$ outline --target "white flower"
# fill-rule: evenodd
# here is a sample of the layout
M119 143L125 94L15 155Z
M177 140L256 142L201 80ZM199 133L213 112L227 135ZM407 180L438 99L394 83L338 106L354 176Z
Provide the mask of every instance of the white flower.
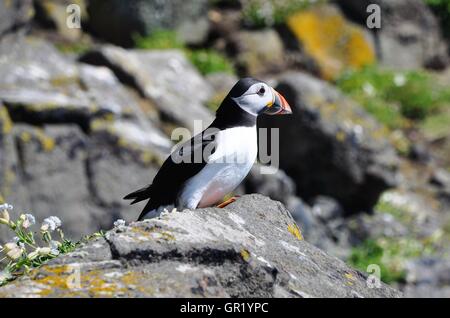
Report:
M20 217L20 218L23 222L22 223L22 227L26 229L27 228L36 223L35 218L33 215L29 214L22 214Z
M113 224L115 226L113 227L125 226L126 224L125 220L121 219L116 220Z
M28 259L32 260L36 258L39 254L39 248L36 249L36 250L28 254Z
M55 256L59 255L60 253L58 248L62 245L61 244L59 241L51 240L53 241L50 241L49 245L51 249L51 251L50 253Z
M60 245L61 247L61 243L59 241L52 240L49 244L50 248L55 249L59 248Z
M52 254L54 256L58 256L60 253L58 249L51 249L50 254Z
M399 74L401 73L394 75L394 83L397 87L401 87L405 85L407 80L404 74Z
M0 205L0 210L13 210L13 206L7 203L3 204Z
M19 237L15 236L15 238L14 236L12 240L16 243L18 243L20 241Z
M45 219L44 220L41 227L41 231L46 232L44 231L48 231L53 232L54 231L62 225L61 221L58 217L54 216L51 216Z
M371 96L375 95L376 90L375 90L374 86L370 83L369 84L368 82L363 85L363 91L367 94L365 95Z
M20 247L15 243L11 243L13 242L5 244L4 249L6 256L12 260L16 260L21 257L24 251L24 249Z
M45 247L41 248L38 248L38 254L41 255L47 255L51 253L51 248L49 247Z
M57 228L61 227L62 223L60 219L56 216L50 216L50 219L52 219L56 226L56 228Z

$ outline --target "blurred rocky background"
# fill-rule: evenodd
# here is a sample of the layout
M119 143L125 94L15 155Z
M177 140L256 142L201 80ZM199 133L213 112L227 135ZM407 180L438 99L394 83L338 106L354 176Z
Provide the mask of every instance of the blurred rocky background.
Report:
M121 198L131 190L149 183L172 147L171 132L176 127L194 128L194 119L209 124L218 105L239 77L254 76L269 82L283 94L294 108L293 116L282 118L262 117L259 127L280 127L280 170L273 174L261 174L257 166L237 193L261 193L284 203L292 213L307 241L364 272L371 263L380 266L382 280L405 292L408 297L450 296L450 0L190 0L132 0L128 1L108 0L0 0L0 200L15 205L14 213L31 212L40 219L55 214L63 220L65 233L74 238L102 229L109 229L117 218L134 221L143 205L129 207ZM377 4L381 10L381 28L369 29L366 24L371 13L366 10L370 4ZM81 14L81 28L68 28L67 22L76 23L70 4L77 4ZM1 242L12 239L0 232Z

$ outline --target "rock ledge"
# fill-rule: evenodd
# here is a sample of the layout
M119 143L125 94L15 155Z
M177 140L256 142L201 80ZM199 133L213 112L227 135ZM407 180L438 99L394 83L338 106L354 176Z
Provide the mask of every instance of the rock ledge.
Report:
M132 223L128 226L120 226L109 231L104 238L98 238L76 251L58 258L31 273L30 277L24 277L0 288L0 297L218 297L399 297L401 293L383 284L378 288L368 288L366 275L349 267L336 258L331 257L303 240L302 235L288 211L281 203L260 195L244 195L236 202L223 209L212 208L165 213L159 218Z

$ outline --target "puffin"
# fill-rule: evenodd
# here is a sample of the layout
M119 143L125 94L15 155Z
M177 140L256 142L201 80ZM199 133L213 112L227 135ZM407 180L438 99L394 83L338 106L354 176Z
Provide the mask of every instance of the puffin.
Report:
M140 220L158 216L166 209L170 211L175 208L180 211L184 209L194 209L215 206L222 208L235 201L236 196L222 202L224 198L237 188L248 174L256 159L258 150L257 131L257 117L263 114L274 115L292 114L291 106L282 95L266 83L251 77L241 79L235 84L217 109L215 119L206 129L189 140L176 146L170 155L164 162L154 178L152 183L125 196L123 200L132 200L131 205L148 199L148 201L138 218Z

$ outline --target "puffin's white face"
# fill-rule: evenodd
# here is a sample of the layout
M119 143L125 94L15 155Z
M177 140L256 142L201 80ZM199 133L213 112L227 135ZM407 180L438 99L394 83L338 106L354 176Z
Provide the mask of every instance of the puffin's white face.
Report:
M268 85L262 82L253 84L249 87L247 91L240 96L236 97L232 97L233 101L240 107L244 110L253 115L257 116L263 113L272 114L284 114L291 113L291 109L285 99L276 91Z

